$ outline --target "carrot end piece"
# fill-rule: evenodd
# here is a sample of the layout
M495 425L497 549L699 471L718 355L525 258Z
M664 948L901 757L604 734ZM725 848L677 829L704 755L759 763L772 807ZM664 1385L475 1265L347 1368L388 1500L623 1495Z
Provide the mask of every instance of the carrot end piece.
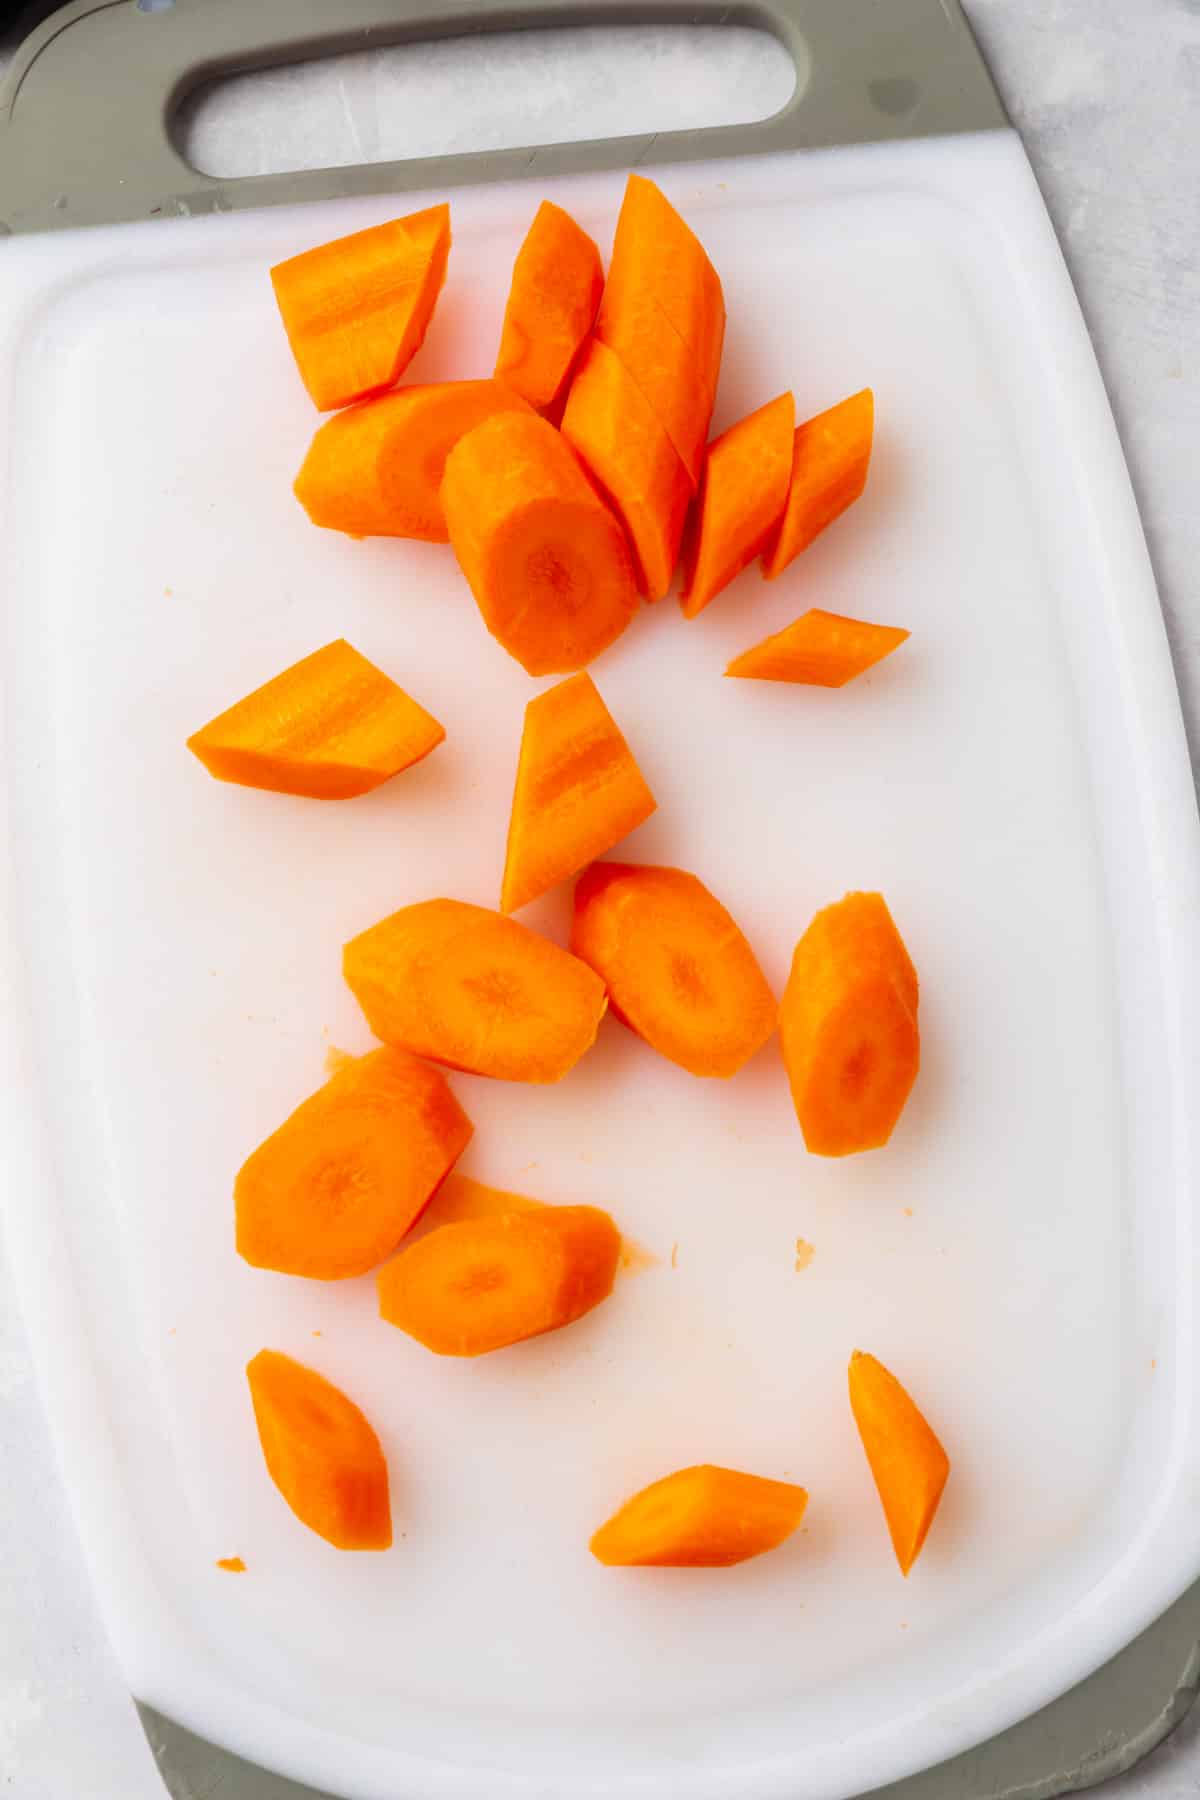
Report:
M885 1516L897 1561L906 1578L923 1548L950 1473L950 1461L940 1441L899 1380L873 1356L856 1350L849 1364L849 1390L852 1409Z
M702 1465L675 1472L637 1493L593 1535L589 1548L597 1560L609 1567L729 1567L778 1547L798 1528L807 1504L807 1492L798 1486L711 1465Z
M393 1543L387 1465L377 1435L360 1409L342 1392L314 1370L275 1350L263 1349L251 1360L246 1369L260 1442L268 1473L297 1519L336 1548L347 1550L385 1550Z

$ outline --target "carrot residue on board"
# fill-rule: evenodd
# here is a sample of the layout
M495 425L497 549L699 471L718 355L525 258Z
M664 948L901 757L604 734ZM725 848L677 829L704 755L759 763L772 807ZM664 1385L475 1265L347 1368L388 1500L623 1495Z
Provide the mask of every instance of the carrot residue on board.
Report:
M240 1555L227 1558L217 1559L216 1566L223 1571L234 1573L241 1573L246 1572L246 1565Z
M623 1236L619 1264L619 1273L627 1275L638 1274L659 1265L660 1258L638 1242Z
M807 1268L812 1261L815 1254L815 1246L802 1237L798 1237L795 1242L795 1271L800 1272Z
M355 1054L331 1043L326 1050L324 1060L324 1067L327 1075L333 1076L338 1074L351 1063L356 1060Z

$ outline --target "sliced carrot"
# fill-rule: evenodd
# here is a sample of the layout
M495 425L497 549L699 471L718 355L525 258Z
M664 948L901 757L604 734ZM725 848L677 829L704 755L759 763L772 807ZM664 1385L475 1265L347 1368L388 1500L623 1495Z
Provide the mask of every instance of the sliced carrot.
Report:
M901 1573L906 1577L920 1553L937 1510L951 1468L944 1447L901 1383L874 1356L855 1351L849 1364L849 1389L852 1409L883 1509Z
M780 1010L781 1041L795 1108L809 1151L835 1157L887 1144L920 1069L917 974L881 894L853 893L818 913L797 945Z
M864 389L801 425L796 429L787 501L777 535L763 548L763 576L773 579L863 492L867 480L874 430L874 401L872 389Z
M340 1550L385 1550L393 1543L387 1465L377 1434L356 1404L320 1374L280 1352L264 1348L251 1360L246 1369L261 1446L269 1475L293 1512L307 1527Z
M393 385L422 344L445 277L451 239L449 205L442 204L313 248L273 267L271 276L280 313L305 386L320 411L341 407Z
M511 813L501 897L501 911L512 912L572 875L617 843L655 811L656 804L629 747L589 676L581 673L536 696L527 704Z
M694 617L760 553L779 524L787 497L792 461L794 410L792 394L787 391L730 427L709 445L685 560L685 579L681 606L686 617Z
M344 974L377 1037L454 1068L502 1079L546 1083L561 1079L593 1043L606 1006L603 983L585 964L524 926L481 907L440 898L404 908L349 941L344 950Z
M323 799L343 799L364 794L425 757L443 741L446 732L438 721L346 641L339 638L265 683L191 736L186 743L213 776L223 781L287 794Z
M609 1566L729 1567L778 1547L798 1528L807 1504L807 1491L798 1486L712 1465L700 1465L680 1470L646 1487L627 1502L592 1536L590 1548L597 1560Z
M605 279L597 245L566 211L549 200L542 201L516 258L494 373L539 410L552 408L595 319Z
M423 1232L443 1225L525 1211L540 1210L546 1203L527 1196L482 1183L455 1170L445 1178L423 1216L421 1223Z
M413 1244L378 1273L377 1282L381 1316L439 1355L478 1356L568 1325L598 1305L612 1290L621 1252L621 1238L609 1214L589 1206L549 1206L447 1224Z
M471 380L406 387L363 402L336 415L318 428L293 488L313 523L358 537L382 535L448 542L440 491L447 456L459 439L488 417L500 412L529 412L527 404L512 388L497 380Z
M388 1048L354 1059L304 1102L248 1157L235 1182L237 1250L253 1266L327 1281L360 1275L380 1264L412 1226L472 1135L472 1126L439 1071L428 1068L402 1050Z
M732 659L725 672L728 676L839 688L896 650L911 635L907 630L857 620L820 609L811 609L791 624Z
M576 889L571 949L605 981L613 1014L666 1058L699 1076L731 1077L768 1040L776 1025L778 1007L749 944L729 913L697 877L680 869L595 862L581 878Z

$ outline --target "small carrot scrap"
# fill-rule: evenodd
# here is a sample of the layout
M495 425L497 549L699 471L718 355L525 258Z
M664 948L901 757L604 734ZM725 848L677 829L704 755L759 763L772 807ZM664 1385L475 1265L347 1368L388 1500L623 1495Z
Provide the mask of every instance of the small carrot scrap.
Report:
M550 1206L449 1223L411 1245L378 1273L377 1282L381 1316L439 1355L477 1356L568 1325L595 1307L611 1293L621 1253L621 1238L609 1214L591 1206Z
M423 1231L447 1224L492 1217L502 1214L541 1209L546 1203L527 1196L485 1184L456 1170L447 1176L427 1208L421 1222Z
M765 578L776 578L805 547L862 494L866 483L872 448L874 421L874 394L868 387L799 426L795 433L791 471L786 504L777 534L764 548L762 568Z
M808 1492L799 1486L712 1465L700 1465L680 1470L648 1486L623 1505L591 1538L591 1553L606 1566L728 1567L764 1553L783 1543L799 1526L807 1504Z
M849 1364L849 1387L852 1410L883 1508L899 1567L906 1578L920 1553L937 1510L950 1470L950 1462L940 1441L899 1380L873 1356L856 1350Z
M593 324L605 282L600 255L593 240L564 209L545 199L540 205L516 258L494 373L539 410L551 409Z
M226 1572L239 1573L246 1572L246 1564L240 1556L217 1559L215 1566Z
M484 908L449 899L436 899L403 908L351 940L344 950L344 974L376 1037L457 1069L502 1079L546 1083L562 1079L594 1041L607 1003L602 982L583 962L519 923Z
M511 913L570 876L617 843L653 813L657 806L627 743L588 674L579 674L538 695L527 704L512 805L501 897L501 911Z
M397 381L423 342L445 276L451 240L449 206L445 203L313 248L273 267L271 277L284 326L303 380L316 406L323 411L344 406L387 388Z
M293 1512L310 1529L340 1550L385 1550L392 1544L388 1470L377 1435L357 1405L320 1374L280 1352L264 1348L246 1366L259 1437L269 1475Z
M785 392L733 425L709 445L685 558L685 577L681 604L685 617L696 617L761 551L778 526L787 497L792 458L794 407L791 392Z
M911 636L907 630L856 620L820 609L811 609L780 632L773 634L733 659L725 670L726 676L840 688L893 652Z
M473 1134L471 1125L442 1075L400 1049L379 1049L355 1060L300 1105L250 1156L235 1179L237 1250L252 1266L328 1281L367 1273L390 1254L417 1218Z
M680 869L604 862L592 864L576 886L571 949L605 981L613 1014L666 1058L699 1076L731 1077L762 1047L776 1027L778 1007L750 946L728 911L696 876Z

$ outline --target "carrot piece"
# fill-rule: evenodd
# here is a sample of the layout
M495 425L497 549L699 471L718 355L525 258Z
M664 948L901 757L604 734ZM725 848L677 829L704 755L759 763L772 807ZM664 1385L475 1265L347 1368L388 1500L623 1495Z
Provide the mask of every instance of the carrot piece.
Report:
M787 497L792 461L794 407L792 394L787 391L730 427L709 445L685 557L685 576L681 604L685 617L694 617L761 552L777 529Z
M605 981L613 1014L661 1054L697 1076L731 1077L766 1043L776 1025L778 1007L749 944L729 913L695 875L673 868L595 862L584 874L576 887L571 949Z
M546 199L540 205L516 258L494 373L538 410L551 409L594 322L604 283L603 269L597 245L565 210Z
M292 1511L307 1527L340 1550L385 1550L392 1545L392 1532L387 1464L376 1433L357 1405L320 1374L280 1352L264 1348L249 1363L246 1370L261 1445L268 1473Z
M354 1059L305 1101L249 1157L235 1180L237 1250L253 1266L327 1281L360 1275L380 1264L412 1226L472 1135L472 1126L439 1071L428 1068L401 1050L388 1048Z
M728 1567L776 1548L796 1530L807 1506L808 1492L799 1486L712 1465L700 1465L680 1470L646 1487L624 1504L591 1538L591 1553L606 1566Z
M787 500L777 535L764 548L762 568L765 578L776 578L795 556L862 494L866 483L873 441L874 401L872 389L864 389L796 428Z
M344 974L377 1037L454 1068L502 1079L544 1083L560 1080L593 1043L607 1003L602 982L586 965L521 924L481 907L446 898L407 906L349 941L344 950Z
M444 204L323 244L275 266L270 275L284 326L304 383L320 411L341 407L392 386L420 348L444 281L451 241L449 205Z
M343 411L318 428L293 488L313 523L358 537L384 535L447 543L448 535L440 495L446 457L459 439L485 419L501 412L529 412L526 402L512 388L497 380L472 380L404 387Z
M874 1356L855 1350L849 1365L849 1388L852 1410L883 1508L899 1567L906 1577L920 1553L938 1507L951 1468L943 1446L900 1382Z
M542 1209L547 1203L481 1182L454 1170L440 1186L420 1221L424 1231L448 1224L493 1217L498 1215Z
M338 639L306 657L242 699L191 736L186 745L218 780L292 795L323 799L343 799L364 794L430 754L445 738L445 730L437 720L344 639Z
M910 637L908 630L856 620L821 609L811 609L780 632L773 634L731 660L725 671L727 676L840 688L890 654Z
M377 1283L381 1316L439 1355L477 1356L568 1325L595 1307L611 1293L621 1253L621 1238L609 1214L591 1206L548 1206L446 1224L413 1244L378 1272Z
M226 1572L239 1573L246 1572L247 1567L243 1559L239 1556L217 1559L215 1566Z
M623 838L656 810L656 803L625 740L590 677L581 673L536 696L526 707L509 828L500 910L509 914L572 875Z
M815 1154L839 1156L887 1144L919 1070L918 981L914 967L881 894L853 893L819 912L797 944L780 1011L781 1041L795 1108L808 1149Z
M624 524L633 549L639 589L653 602L666 594L673 578L691 492L689 478L663 425L618 356L603 341L591 339L570 386L561 429Z

